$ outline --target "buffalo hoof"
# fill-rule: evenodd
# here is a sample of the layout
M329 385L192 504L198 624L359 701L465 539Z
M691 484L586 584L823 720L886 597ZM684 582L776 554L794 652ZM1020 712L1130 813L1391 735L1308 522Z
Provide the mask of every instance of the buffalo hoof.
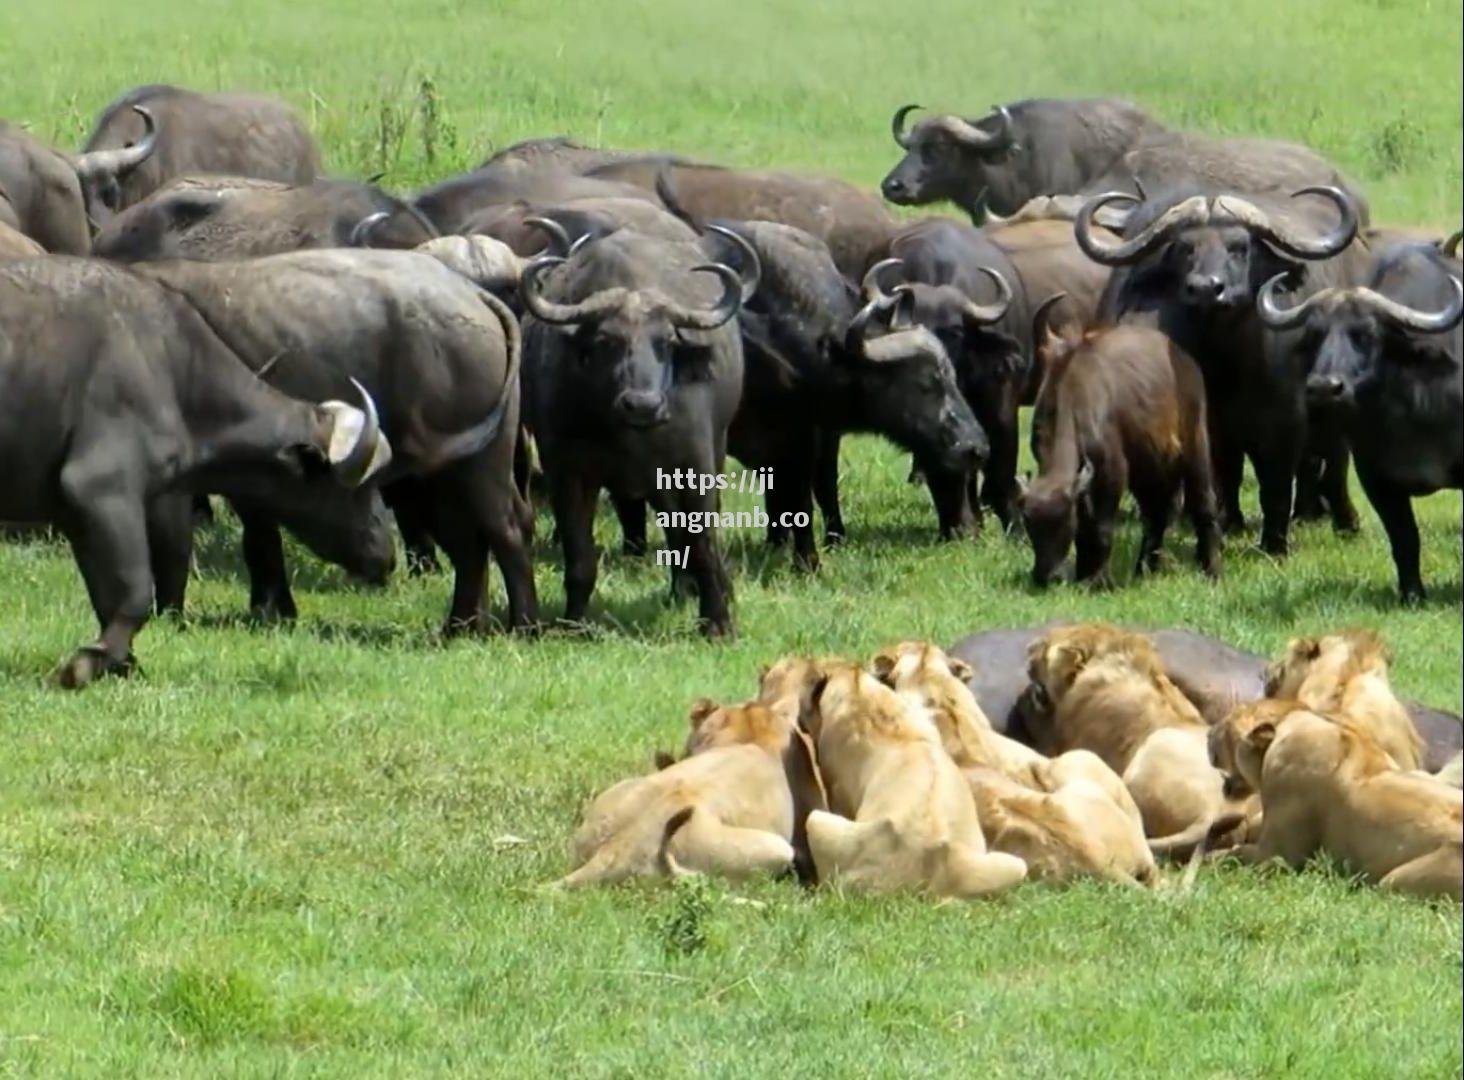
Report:
M831 528L827 530L824 536L824 544L826 548L833 548L838 547L844 544L846 540L846 534L842 526L835 528Z
M59 688L74 690L83 688L99 678L111 675L126 677L135 668L135 658L130 654L121 660L111 657L101 646L85 646L56 670L52 677L53 681Z
M1268 536L1263 536L1260 545L1263 552L1276 559L1285 559L1289 553L1289 545L1286 537Z
M1421 583L1400 587L1400 603L1405 607L1415 608L1423 605L1426 600L1426 591Z
M735 640L736 632L730 617L722 617L714 619L698 619L698 628L703 637L709 640L729 642Z
M439 574L441 567L434 551L422 552L409 549L406 554L406 566L409 577L419 577Z
M1356 536L1361 532L1360 520L1354 511L1353 513L1334 515L1332 523L1334 534L1344 537L1351 537Z
M271 596L251 601L249 612L250 618L257 623L270 624L295 621L298 614L297 609L292 597L287 594L283 596Z
M628 559L640 559L645 557L649 548L645 539L632 540L627 537L622 544L622 556Z

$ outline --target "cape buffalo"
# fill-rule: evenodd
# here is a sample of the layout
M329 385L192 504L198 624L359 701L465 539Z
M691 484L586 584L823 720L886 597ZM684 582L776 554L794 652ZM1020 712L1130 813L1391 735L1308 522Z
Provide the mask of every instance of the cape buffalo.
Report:
M240 177L189 176L173 180L111 219L93 240L94 255L127 262L179 258L201 261L224 261L312 248L352 246L367 239L373 247L411 248L438 235L412 206L370 185L338 180L319 180L302 185Z
M521 295L529 315L525 327L525 382L529 417L548 482L565 564L566 621L582 622L595 584L598 562L592 533L597 494L603 487L624 500L648 500L664 517L667 548L681 555L699 594L699 625L709 636L731 633L730 584L712 530L718 494L698 483L668 488L663 479L685 470L704 476L722 472L729 428L741 397L744 358L734 319L743 300L743 283L735 269L709 261L698 243L660 239L622 230L582 244L567 256L543 256L524 268Z
M45 249L37 242L8 224L0 221L0 260L27 257L46 254Z
M1015 523L1016 471L1019 448L1018 409L1030 379L1032 365L1031 312L1014 264L982 231L953 220L936 218L918 222L897 231L881 251L886 257L865 275L866 299L882 294L881 277L897 269L904 282L894 291L911 295L913 323L931 330L953 362L962 391L989 441L990 456L982 465L984 474L979 503L974 494L974 480L957 484L926 475L944 536L979 525L979 504L991 506L1006 529Z
M519 414L519 335L516 321L503 304L431 255L417 252L327 250L292 253L233 263L168 262L136 264L134 269L182 296L247 366L292 396L315 400L356 379L380 404L381 426L397 453L379 480L388 505L419 522L453 562L456 577L447 628L448 632L485 629L484 592L486 561L491 552L505 580L510 627L527 629L537 621L537 603L525 533L532 523L512 481L512 464ZM264 508L245 517L245 552L255 578L254 605L285 617L294 613L273 516Z
M744 170L689 163L664 155L650 155L600 166L586 173L590 177L633 184L652 192L669 180L683 209L698 219L759 220L791 225L817 237L828 246L836 265L850 280L858 280L869 260L869 252L886 240L895 223L878 199L853 186L833 178Z
M37 140L19 127L0 121L0 222L31 238L51 253L83 255L90 251L90 241L81 189L76 170L71 160Z
M573 200L596 198L633 198L655 203L655 193L635 185L591 178L549 167L535 168L514 164L496 163L441 182L417 193L411 203L443 234L467 232L481 226L491 212L519 201L542 206Z
M1310 402L1341 414L1352 444L1359 479L1389 538L1403 601L1413 603L1425 597L1419 566L1419 537L1410 499L1464 484L1464 436L1459 419L1464 409L1464 348L1460 348L1464 300L1460 263L1431 244L1393 246L1380 253L1361 287L1323 289L1287 309L1276 300L1277 279L1267 283L1257 300L1260 317L1273 332L1301 331L1298 348L1311 372L1305 385Z
M1204 375L1216 478L1227 528L1243 528L1239 494L1244 458L1250 457L1259 481L1263 521L1261 546L1277 557L1287 552L1294 482L1308 434L1304 374L1296 333L1268 331L1255 312L1254 298L1262 283L1283 272L1302 295L1351 279L1361 256L1352 244L1358 228L1358 211L1348 196L1337 188L1305 188L1289 203L1178 192L1140 203L1131 215L1120 243L1101 242L1090 227L1093 213L1109 202L1136 198L1112 192L1089 201L1075 222L1075 236L1085 252L1096 261L1116 268L1100 309L1100 321L1141 321L1158 327L1199 364ZM1305 195L1320 195L1336 207L1341 219L1329 229L1298 200ZM1345 485L1332 504L1345 500Z
M124 93L103 110L76 163L89 213L98 227L105 225L112 215L136 203L174 178L197 174L250 177L298 185L311 183L319 174L320 156L311 135L291 109L275 99L249 95L221 93L204 94L168 85L145 85Z
M191 526L190 491L230 491L291 484L290 478L331 473L348 489L359 485L391 461L390 447L379 431L375 406L362 390L363 410L333 400L319 406L287 397L255 377L185 298L127 270L92 260L50 257L0 264L0 459L6 463L7 482L0 486L0 520L53 524L69 539L102 632L98 641L81 649L56 672L62 686L79 687L104 674L124 673L133 667L132 639L145 623L155 600L165 609L181 604Z
M917 105L905 105L895 113L891 131L906 155L884 180L881 190L890 201L910 205L949 200L962 207L979 225L987 209L999 215L1014 214L1030 200L1043 196L1093 194L1109 191L1138 193L1191 187L1210 194L1283 195L1301 186L1326 185L1340 188L1350 196L1364 225L1368 219L1368 206L1360 189L1320 155L1297 144L1261 139L1218 139L1171 131L1128 102L1110 99L1033 99L996 107L988 116L970 120L946 114L925 118L906 133L905 120Z

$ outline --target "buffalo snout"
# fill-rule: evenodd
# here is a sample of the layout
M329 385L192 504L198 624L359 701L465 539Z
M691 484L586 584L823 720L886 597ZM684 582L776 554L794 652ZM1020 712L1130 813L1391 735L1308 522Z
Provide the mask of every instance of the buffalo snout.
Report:
M1226 290L1224 281L1217 275L1193 274L1186 277L1184 284L1184 292L1187 302L1201 306L1208 306L1219 304L1225 297Z
M1334 405L1345 404L1350 397L1349 388L1345 380L1339 377L1330 375L1313 375L1307 379L1306 390L1308 399L1311 403L1319 405Z
M633 427L646 428L656 426L669 420L669 406L664 394L656 390L624 390L615 398L614 405L615 413L626 423Z

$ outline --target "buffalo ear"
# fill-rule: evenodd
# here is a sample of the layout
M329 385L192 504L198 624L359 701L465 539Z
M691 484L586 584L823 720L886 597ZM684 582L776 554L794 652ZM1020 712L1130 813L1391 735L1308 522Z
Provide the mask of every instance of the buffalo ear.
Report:
M949 671L963 682L970 683L975 673L971 665L959 658L951 657L948 661Z
M718 703L707 698L698 698L691 705L688 715L692 730L698 729L703 722L719 708Z
M177 193L168 203L168 212L172 226L181 229L190 228L215 212L222 205L223 199L220 193L215 191L194 190Z
M1275 722L1266 721L1259 724L1248 733L1246 737L1247 743L1258 752L1264 754L1274 742L1276 731Z
M892 652L882 651L873 657L870 665L872 674L883 683L890 684L896 663L896 657Z

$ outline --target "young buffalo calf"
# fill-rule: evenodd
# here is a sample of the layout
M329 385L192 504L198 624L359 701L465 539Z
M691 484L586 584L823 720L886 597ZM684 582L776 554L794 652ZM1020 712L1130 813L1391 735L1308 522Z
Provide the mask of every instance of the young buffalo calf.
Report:
M1042 332L1040 349L1045 374L1036 405L1031 443L1042 474L1021 492L1020 506L1035 553L1033 579L1042 586L1061 575L1076 536L1076 579L1106 579L1115 517L1125 487L1132 491L1145 524L1137 572L1154 569L1180 486L1198 538L1198 562L1208 575L1219 576L1221 561L1202 378L1196 364L1163 334L1142 326L1119 326L1080 332L1066 328Z

